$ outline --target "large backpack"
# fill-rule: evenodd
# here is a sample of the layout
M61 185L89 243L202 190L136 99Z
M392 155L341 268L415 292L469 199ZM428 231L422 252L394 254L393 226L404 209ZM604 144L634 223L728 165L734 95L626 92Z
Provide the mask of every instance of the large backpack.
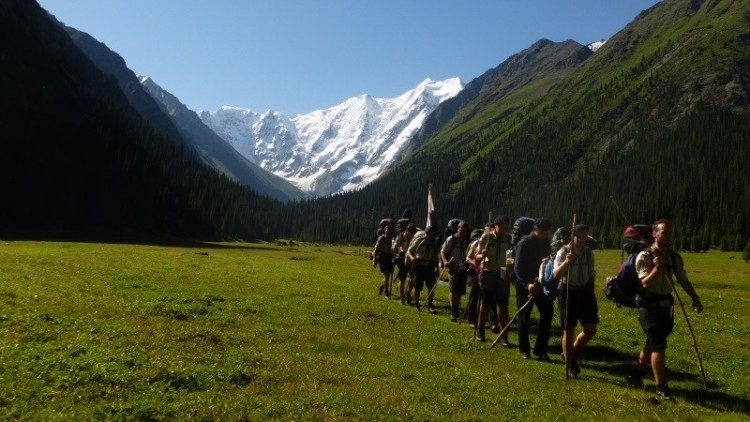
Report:
M550 256L553 260L555 258L558 251L565 245L570 244L572 235L570 228L564 227L559 227L554 233L551 240L550 245Z
M559 288L560 281L555 278L553 274L555 257L554 256L547 257L543 262L542 273L540 279L543 293L549 298L553 299L557 297Z
M412 218L401 218L397 220L396 225L396 234L398 234L405 231L408 225L412 222Z
M419 245L424 241L426 237L426 233L422 230L418 230L415 234L410 242L409 247L410 248L415 245ZM405 265L410 266L412 263L410 259L409 260L409 255L406 255L405 260Z
M627 258L620 268L616 276L607 278L604 287L604 293L608 300L612 300L618 307L623 306L633 308L637 307L636 302L636 295L643 288L635 267L635 262L639 253L649 247L653 242L653 238L651 234L651 227L646 225L634 225L626 228L623 236L623 240L622 244L623 250L629 254Z

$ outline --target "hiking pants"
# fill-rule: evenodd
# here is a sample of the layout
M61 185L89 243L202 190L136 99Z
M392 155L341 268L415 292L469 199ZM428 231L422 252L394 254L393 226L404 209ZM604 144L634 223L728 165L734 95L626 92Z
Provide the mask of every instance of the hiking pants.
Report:
M530 353L530 346L529 335L531 311L536 306L539 313L539 322L534 350L534 354L538 356L547 354L552 322L554 311L553 301L547 298L540 290L535 297L533 305L528 308L518 316L518 326L519 348L520 352L525 353ZM516 299L518 308L522 307L528 299L528 291L525 285L522 286L516 285Z

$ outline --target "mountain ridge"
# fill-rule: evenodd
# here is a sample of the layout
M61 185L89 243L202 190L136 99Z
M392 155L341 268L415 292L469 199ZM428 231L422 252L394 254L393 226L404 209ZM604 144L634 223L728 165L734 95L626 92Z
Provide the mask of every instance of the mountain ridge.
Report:
M458 77L436 82L428 77L414 88L394 98L375 98L368 94L352 97L332 107L290 117L273 110L260 113L233 106L225 106L214 112L199 111L198 115L210 127L248 159L317 196L360 188L375 179L398 158L398 153L429 112L441 102L459 92L463 86Z
M49 14L52 19L66 31L73 41L104 73L112 75L134 109L153 127L167 138L178 144L183 144L195 150L203 162L217 169L229 177L264 195L283 201L295 200L306 196L283 179L277 177L254 165L237 153L219 137L206 127L176 97L154 84L147 87L127 65L123 58L104 44L85 32L65 25Z

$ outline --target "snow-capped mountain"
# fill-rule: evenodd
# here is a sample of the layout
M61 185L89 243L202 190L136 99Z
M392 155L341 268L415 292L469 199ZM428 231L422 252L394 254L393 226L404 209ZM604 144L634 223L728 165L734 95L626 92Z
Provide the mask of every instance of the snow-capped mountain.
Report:
M593 52L595 52L605 44L607 40L603 39L602 40L590 43L587 47Z
M415 88L395 98L374 98L368 95L351 98L331 108L291 117L271 110L261 114L243 108L225 106L214 112L202 111L198 113L202 121L251 161L293 183L298 187L315 195L323 195L360 188L377 178L395 159L411 137L421 126L427 116L442 102L457 95L464 86L457 77L441 81L425 80Z

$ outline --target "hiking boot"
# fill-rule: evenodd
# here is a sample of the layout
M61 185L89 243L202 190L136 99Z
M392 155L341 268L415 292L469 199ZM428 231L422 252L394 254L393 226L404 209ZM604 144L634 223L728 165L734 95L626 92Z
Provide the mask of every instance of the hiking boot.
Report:
M544 353L542 354L540 354L536 355L536 360L539 361L543 361L547 362L551 361L551 359L548 354Z
M491 327L491 331L495 334L499 334L501 331L501 329L499 325L495 324L494 323Z
M627 375L625 379L628 386L636 388L643 388L643 384L644 372L637 367L632 370L631 374Z
M484 342L486 341L485 333L484 329L478 329L475 334L475 338L477 341Z
M502 346L508 348L512 347L512 346L509 341L507 335L503 335L505 336L501 337L500 342Z
M657 385L656 392L655 400L659 402L665 401L669 401L674 400L672 396L671 391L666 383L662 384L664 385Z
M570 367L569 370L572 376L573 377L577 378L580 374L581 372L581 368L579 364L576 356L574 355L570 363Z
M568 368L567 374L568 378L572 379L576 379L579 378L579 374L573 371L571 367L569 370Z
M528 352L520 352L521 358L525 360L531 359L530 358L530 353Z

